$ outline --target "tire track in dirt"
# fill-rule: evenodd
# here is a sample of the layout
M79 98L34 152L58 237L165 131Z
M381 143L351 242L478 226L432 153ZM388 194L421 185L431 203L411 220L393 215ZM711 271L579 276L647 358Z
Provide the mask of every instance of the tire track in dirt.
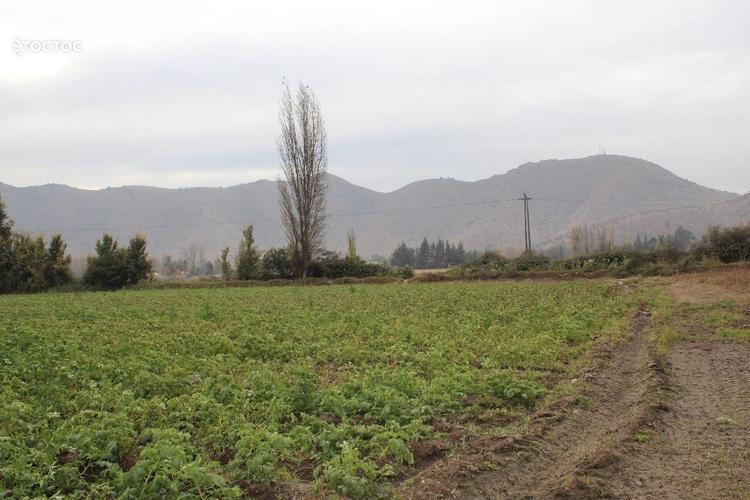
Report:
M542 498L557 497L594 498L608 495L608 485L588 472L608 467L619 458L616 454L620 444L653 418L654 414L661 408L654 397L663 386L663 372L660 365L654 362L642 331L649 318L648 312L640 312L634 321L634 332L628 340L604 355L604 365L584 375L589 385L586 395L593 401L588 407L574 407L564 411L559 421L537 421L532 426L529 436L491 451L492 471L476 474L472 467L487 465L470 458L461 463L446 461L414 479L410 488L402 490L399 496L411 498L451 497L456 498Z
M750 275L746 269L731 269L715 273L683 276L673 281L668 289L679 302L703 305L703 309L688 312L681 327L682 339L671 347L665 357L669 372L669 381L674 390L670 403L671 410L654 428L653 438L643 444L630 443L620 461L612 465L606 473L612 495L625 498L660 499L705 498L737 498L750 500L750 343L723 341L704 320L703 315L724 300L746 305L750 296ZM745 315L750 319L750 306L745 305Z
M750 345L739 343L729 343L695 340L676 344L668 355L672 379L676 392L672 410L657 427L655 437L645 445L632 445L621 461L613 466L608 478L613 495L628 498L660 499L697 498L750 498Z

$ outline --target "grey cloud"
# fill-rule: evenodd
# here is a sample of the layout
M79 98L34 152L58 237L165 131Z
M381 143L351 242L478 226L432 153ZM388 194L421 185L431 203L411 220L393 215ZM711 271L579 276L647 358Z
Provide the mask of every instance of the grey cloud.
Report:
M655 161L685 177L707 185L742 192L750 190L750 173L744 128L750 115L750 36L745 26L750 7L742 1L672 2L479 2L459 7L454 3L384 3L366 8L348 3L325 3L319 10L300 3L263 6L226 2L207 12L190 3L183 9L158 11L147 17L148 3L110 13L105 9L94 10L86 26L62 18L58 24L84 30L85 53L70 57L68 66L52 77L18 81L0 78L0 181L18 184L54 182L107 186L125 180L131 183L238 183L271 175L278 163L274 142L277 133L276 108L281 77L309 82L321 99L328 126L331 172L376 189L392 189L419 178L442 176L471 180L494 175L531 160L585 156L602 148ZM19 9L15 17L11 11L0 29L22 31L53 26L51 19Z

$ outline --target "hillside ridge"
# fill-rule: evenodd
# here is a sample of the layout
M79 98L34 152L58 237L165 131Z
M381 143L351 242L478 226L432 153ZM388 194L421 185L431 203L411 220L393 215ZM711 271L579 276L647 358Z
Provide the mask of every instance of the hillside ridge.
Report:
M472 182L443 178L417 180L393 191L382 192L359 186L331 173L329 181L327 247L343 250L348 228L356 230L361 255L388 254L402 241L415 245L423 238L463 241L466 247L475 249L521 247L523 239L521 203L515 201L525 191L533 198L531 203L533 243L557 241L575 224L614 224L617 239L628 240L637 232L657 234L678 223L698 233L716 219L733 221L745 213L731 205L745 203L740 195L701 186L649 161L621 155L598 155L575 159L552 159L525 163L506 172ZM0 183L0 192L18 229L43 234L62 232L74 256L92 253L95 241L105 230L124 240L136 232L143 232L148 238L151 255L169 254L176 256L191 243L203 247L208 258L217 255L224 246L234 249L246 224L255 225L257 242L262 249L284 244L278 221L277 181L262 180L225 187L162 188L147 186L125 186L88 190L57 184L15 187ZM718 214L711 206L726 201L731 207ZM697 207L689 216L684 214L687 205Z

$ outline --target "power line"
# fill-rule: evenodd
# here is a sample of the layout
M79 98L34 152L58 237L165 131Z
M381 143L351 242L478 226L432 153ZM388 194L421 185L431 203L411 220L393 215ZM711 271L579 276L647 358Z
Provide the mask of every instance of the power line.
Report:
M263 219L259 219L236 221L219 221L196 223L172 224L164 224L114 227L110 226L94 227L51 228L33 229L28 231L35 232L45 232L62 231L73 232L96 231L112 231L132 229L157 229L187 227L193 227L227 225L240 225L250 223L255 224L273 222L278 222L278 218L267 218ZM515 199L497 199L477 202L411 207L374 211L370 211L326 214L326 218L334 218L371 215L408 212L424 210L451 208L486 205L515 201Z
M595 204L604 205L628 205L650 203L663 203L667 201L686 201L693 202L694 200L687 198L681 198L671 197L669 198L638 200L627 200L605 199L600 199L592 198L581 200L553 199L555 198L534 198L538 201L562 203Z
M83 232L137 230L195 227L274 223L278 222L278 218L262 218L251 220L247 219L239 221L211 221L196 223L170 224L158 224L131 226L68 227L54 227L31 229L26 229L27 231L41 233L58 232ZM326 218L337 218L400 213L426 210L480 206L523 200L523 198L499 199L474 202L409 207L381 210L328 214ZM627 205L649 203L664 203L665 199L629 200L610 200L596 199L578 200L543 198L533 198L539 202L588 204L601 205ZM529 210L525 206L524 211L526 218ZM669 198L673 200L682 199L687 200L686 198ZM688 207L672 207L676 208L690 208ZM525 239L530 239L530 235Z

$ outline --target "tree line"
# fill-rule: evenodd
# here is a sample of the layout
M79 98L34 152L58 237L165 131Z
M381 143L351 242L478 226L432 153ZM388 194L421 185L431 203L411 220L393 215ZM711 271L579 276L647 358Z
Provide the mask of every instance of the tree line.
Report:
M66 245L60 235L54 235L47 245L43 238L13 231L13 222L9 219L4 202L0 198L0 292L35 292L66 284L73 280L70 268L71 258L66 253Z
M323 248L327 183L327 135L319 101L310 88L301 83L293 95L288 82L283 80L279 116L281 133L276 139L284 179L278 184L279 205L281 213L281 228L287 241L285 248L273 248L261 255L255 245L252 225L244 229L238 253L232 258L228 247L224 249L216 263L205 262L199 248L188 248L182 260L163 259L161 265L170 272L177 270L193 274L215 274L218 270L224 279L250 279L295 278L305 281L309 277L375 276L395 272L381 264L367 263L356 255L356 239L350 230L346 256ZM71 281L70 260L60 236L55 236L48 249L41 238L12 234L8 228L8 236L3 239L3 262L3 290L39 290ZM96 255L88 258L82 282L93 287L112 289L143 281L151 275L152 267L146 251L146 239L137 234L126 247L120 247L111 235L105 234L96 244ZM459 249L442 242L431 250L430 262L454 261L456 252L463 254L462 244ZM46 269L62 269L62 278L52 271Z
M362 272L376 272L357 259L341 259L322 248L325 223L325 205L327 157L327 137L319 102L310 89L301 82L294 97L285 79L279 114L281 133L277 140L285 180L279 183L279 198L282 226L288 245L283 249L271 249L264 260L268 272L285 278L290 274L304 281L311 272L342 272L346 270ZM4 205L0 205L0 291L37 291L72 282L71 261L61 236L56 234L47 246L43 238L13 232ZM106 234L96 244L96 255L88 258L83 283L95 287L112 289L139 282L151 276L152 266L146 251L146 239L137 234L126 247L120 247L112 235ZM263 276L261 257L254 245L253 228L249 226L245 229L240 247L233 266L229 259L229 249L225 248L218 262L221 273L225 278L250 279ZM182 266L182 262L174 262L166 261L167 266Z
M161 266L194 274L220 274L226 280L294 278L304 281L309 277L358 277L408 273L410 269L441 268L461 265L477 258L478 253L465 251L462 241L455 244L441 239L431 242L424 238L418 247L410 247L404 241L394 250L389 260L390 266L365 262L356 254L356 237L349 231L346 255L323 248L327 183L327 136L319 102L310 88L300 83L295 94L284 80L279 117L281 132L276 140L284 179L278 183L282 231L287 241L286 246L261 253L256 249L252 225L243 231L238 251L232 256L229 247L224 248L216 262L206 262L199 248L188 248L183 260L164 259ZM71 260L60 234L53 236L48 245L43 238L14 232L3 205L0 208L0 291L38 291L72 282ZM88 258L82 282L93 287L111 289L141 282L152 275L152 266L146 250L146 239L141 235L135 235L124 248L108 233L96 242L96 254ZM574 256L613 250L614 232L599 227L575 226L571 232L571 245ZM631 248L646 251L655 246L673 245L680 248L695 238L681 227L672 235L661 237L637 237ZM717 240L726 241L725 233L711 233ZM740 231L731 238L745 235Z
M417 269L432 269L445 268L466 263L471 260L475 259L478 255L476 251L466 251L462 242L455 244L441 239L431 242L424 238L418 247L410 247L404 241L394 250L390 257L389 261L392 266L402 267L406 266Z
M13 222L9 219L4 202L0 198L0 292L37 292L71 284L75 281L71 269L71 258L67 251L67 246L59 234L52 236L48 244L42 236L35 236L13 230ZM81 282L90 287L104 289L115 289L130 284L135 284L149 278L152 268L146 248L146 239L141 235L134 236L126 248L118 248L118 243L110 234L104 234L102 238L96 242L95 255L88 257L86 269Z
M653 236L638 233L633 241L615 245L614 226L606 226L574 225L570 232L570 251L574 257L609 252L617 249L644 252L657 250L665 248L672 248L679 251L687 251L697 241L694 234L680 225L670 234L661 234ZM558 246L549 249L544 253L550 257L561 259L565 254L565 249Z
M236 255L232 259L229 247L223 249L215 267L219 269L224 280L255 280L292 279L299 276L299 260L295 261L294 252L290 247L272 248L262 253L255 246L252 226L248 226L245 230ZM310 256L305 269L305 277L318 278L364 277L394 275L403 275L405 271L399 268L393 268L377 263L366 262L358 255L354 231L350 229L347 235L347 251L345 255L320 247Z

